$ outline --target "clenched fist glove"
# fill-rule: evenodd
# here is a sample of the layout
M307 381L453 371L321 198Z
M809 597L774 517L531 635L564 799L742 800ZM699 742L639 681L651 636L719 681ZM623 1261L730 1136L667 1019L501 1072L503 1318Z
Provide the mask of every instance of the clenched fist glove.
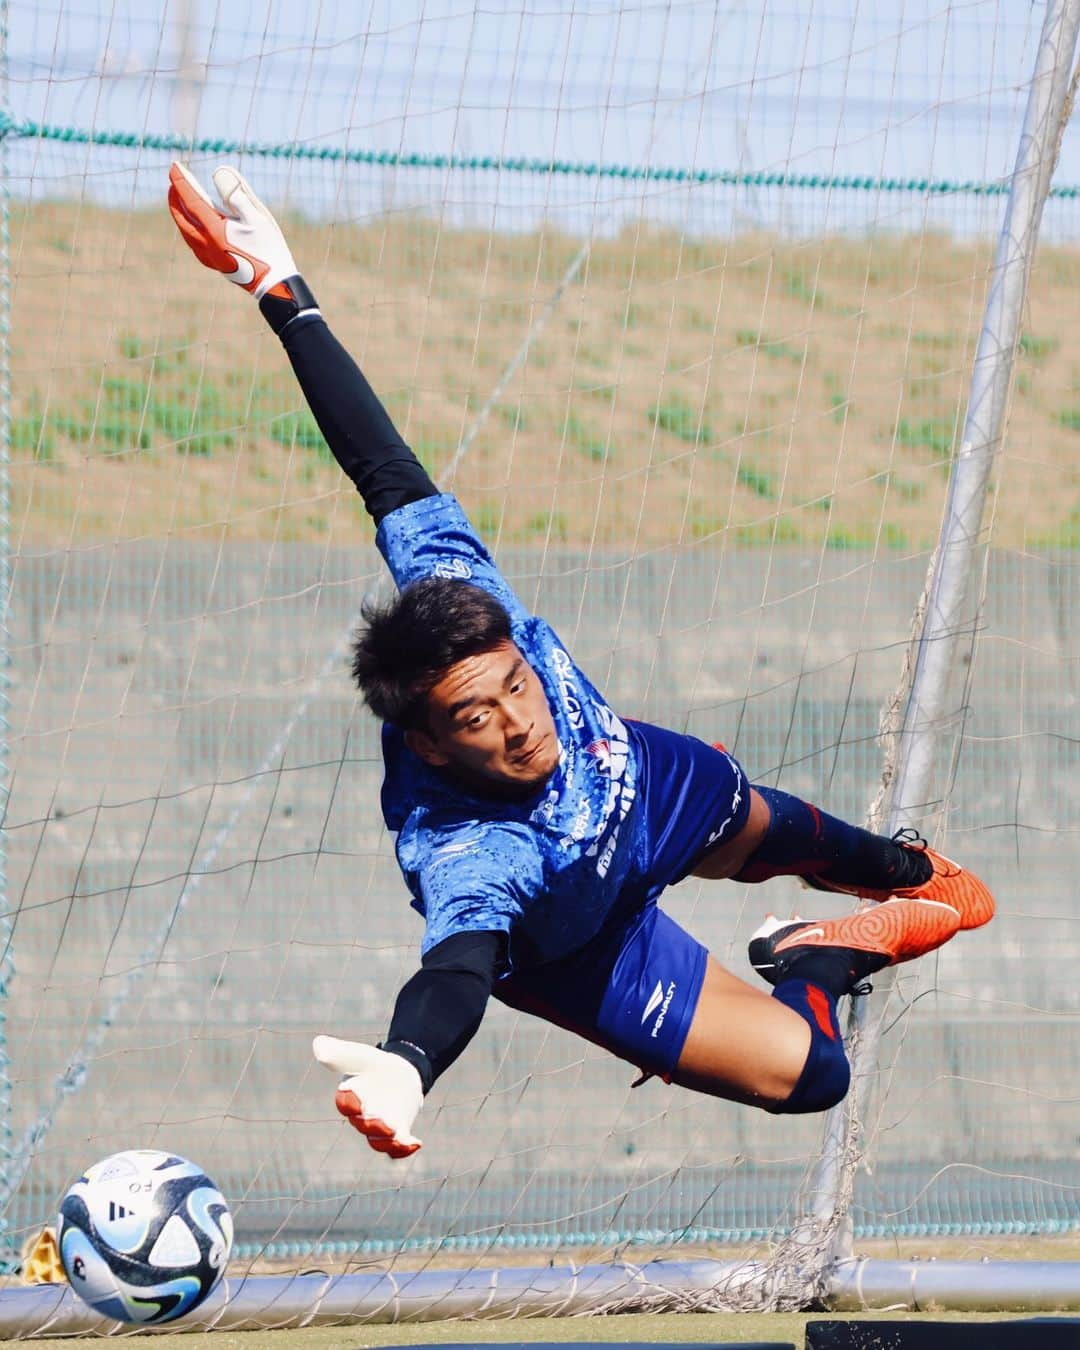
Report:
M318 1061L341 1077L335 1099L336 1108L367 1139L369 1146L394 1158L407 1157L421 1147L421 1141L410 1132L423 1101L423 1086L419 1071L404 1058L367 1044L321 1035L314 1038L313 1053Z
M238 171L225 165L214 171L213 180L225 210L219 210L195 178L181 164L173 162L169 174L168 206L178 229L198 260L255 296L265 317L277 333L301 312L318 311L315 298L298 273L294 259L277 222Z

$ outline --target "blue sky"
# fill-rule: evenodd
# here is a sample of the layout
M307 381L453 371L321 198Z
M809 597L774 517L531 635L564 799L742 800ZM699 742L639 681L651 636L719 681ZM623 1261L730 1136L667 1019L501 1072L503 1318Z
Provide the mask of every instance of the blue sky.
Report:
M16 118L87 129L162 133L193 128L198 137L404 153L508 156L712 170L951 179L1001 179L1013 162L1044 6L1020 0L746 0L727 4L690 0L326 0L164 0L13 0L10 12L10 104ZM142 193L142 183L126 184L122 159L98 151L93 161L70 150L16 156L16 167L36 190ZM346 170L309 168L283 177L278 189L308 202L361 214L376 209L387 185ZM520 184L504 188L498 205L506 217L598 209L597 186ZM469 193L467 185L397 175L394 199ZM776 223L783 204L745 192L739 209ZM1067 136L1058 181L1080 182L1080 154ZM189 77L177 97L182 30L187 27ZM654 202L659 212L695 210L688 199ZM618 194L603 186L598 207L607 208ZM873 207L892 220L895 202ZM493 190L475 190L486 205ZM625 213L634 204L623 186Z

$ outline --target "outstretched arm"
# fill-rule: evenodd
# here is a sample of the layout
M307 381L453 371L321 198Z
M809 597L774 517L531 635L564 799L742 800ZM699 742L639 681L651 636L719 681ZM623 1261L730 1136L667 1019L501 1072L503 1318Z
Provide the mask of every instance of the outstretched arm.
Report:
M202 264L221 273L258 299L261 312L283 343L308 404L338 464L356 486L377 526L387 514L413 501L436 495L438 490L404 441L361 371L329 329L308 286L301 277L277 221L238 172L225 166L215 171L213 180L226 210L217 209L192 175L177 163L170 168L169 208L183 237Z
M458 932L431 949L423 959L422 968L401 988L386 1041L380 1047L320 1035L313 1042L314 1057L341 1077L336 1100L338 1110L363 1134L372 1148L393 1158L407 1157L422 1145L411 1131L424 1097L438 1076L456 1060L479 1027L495 978L504 961L505 934L497 931Z

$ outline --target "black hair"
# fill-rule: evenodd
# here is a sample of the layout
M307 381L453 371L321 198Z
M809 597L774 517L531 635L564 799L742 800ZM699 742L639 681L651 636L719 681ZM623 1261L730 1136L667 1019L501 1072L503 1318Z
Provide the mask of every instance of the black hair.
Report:
M423 728L426 724L425 696L452 665L511 640L511 620L505 608L489 592L469 582L433 576L411 583L388 603L366 602L361 609L362 625L353 640L351 670L369 708L379 718L402 728Z

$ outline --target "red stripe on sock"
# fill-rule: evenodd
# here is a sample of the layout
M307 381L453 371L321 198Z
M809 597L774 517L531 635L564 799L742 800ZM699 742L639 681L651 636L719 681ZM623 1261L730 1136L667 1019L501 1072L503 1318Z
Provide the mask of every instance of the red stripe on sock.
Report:
M835 1040L836 1036L832 1021L830 1001L825 992L815 985L806 984L808 1005L820 1030L831 1040Z

